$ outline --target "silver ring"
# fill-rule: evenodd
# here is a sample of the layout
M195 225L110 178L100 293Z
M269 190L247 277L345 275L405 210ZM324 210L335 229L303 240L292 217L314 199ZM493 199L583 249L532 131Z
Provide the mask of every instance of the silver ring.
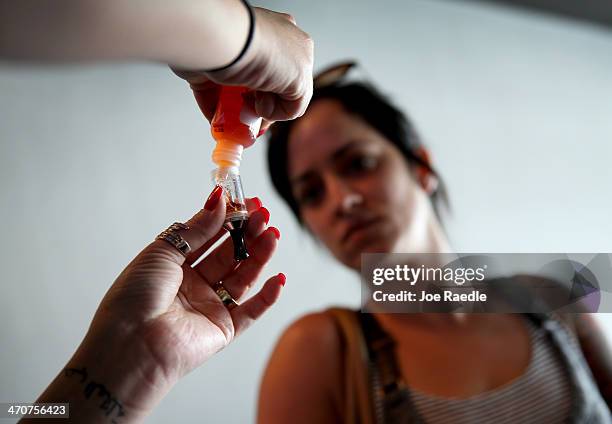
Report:
M185 256L191 251L191 247L187 241L180 235L179 230L187 230L190 228L185 224L176 222L171 225L165 230L156 237L156 240L163 240L169 243L176 248L179 252Z
M218 281L213 288L218 296L229 311L240 305L236 301L227 290L224 286L222 281Z

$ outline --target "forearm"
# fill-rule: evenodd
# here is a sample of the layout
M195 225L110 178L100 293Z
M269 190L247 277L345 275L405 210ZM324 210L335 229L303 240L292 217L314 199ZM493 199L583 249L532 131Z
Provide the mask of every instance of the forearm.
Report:
M169 2L165 0L110 0L102 2L95 0L0 0L0 56L16 59L62 61L119 60L149 60L167 63L180 67L196 69L208 69L225 65L238 55L246 39L249 27L248 11L240 0L180 0Z
M161 399L172 387L174 380L163 374L144 345L137 337L125 338L118 335L109 334L93 337L88 336L68 363L36 401L38 403L69 403L70 422L79 423L85 422L94 424L103 423L131 424L143 422ZM41 423L41 419L24 419L19 423Z
M102 373L94 373L91 367L76 367L68 366L62 370L47 389L35 402L40 403L69 403L69 417L68 422L75 423L85 423L99 424L106 423L142 423L147 415L146 411L129 409L119 395L115 392L116 388L114 384L105 383L109 378ZM21 419L20 424L41 423L41 419L37 418Z

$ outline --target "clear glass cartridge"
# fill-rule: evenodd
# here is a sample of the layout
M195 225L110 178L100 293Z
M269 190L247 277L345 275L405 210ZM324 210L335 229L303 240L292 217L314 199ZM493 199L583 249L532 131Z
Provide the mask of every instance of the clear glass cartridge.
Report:
M214 183L222 187L224 193L226 204L226 214L224 226L230 233L233 241L234 249L234 258L239 261L249 258L244 237L246 228L248 223L248 213L244 196L238 167L231 166L229 167L220 167L213 171L212 175Z

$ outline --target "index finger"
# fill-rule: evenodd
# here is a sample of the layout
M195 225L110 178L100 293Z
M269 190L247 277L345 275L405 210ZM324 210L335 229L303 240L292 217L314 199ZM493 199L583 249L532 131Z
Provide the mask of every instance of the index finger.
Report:
M168 239L162 236L163 232L155 240L140 253L146 255L151 254L160 256L170 260L180 266L184 263L189 252L198 250L214 236L218 233L223 224L225 215L225 201L221 187L216 186L211 193L206 202L205 206L183 225L179 224L182 228L172 230ZM177 246L177 239L182 243L186 242L188 246L186 256Z
M189 83L192 89L197 103L201 111L209 122L213 119L219 99L221 86L208 80L203 83Z
M186 264L191 265L197 261L200 257L224 235L228 232L222 227L221 229L207 241L198 248L191 251L187 256L186 260ZM256 197L251 198L247 198L245 202L249 215L253 212L257 210L262 207L262 202Z

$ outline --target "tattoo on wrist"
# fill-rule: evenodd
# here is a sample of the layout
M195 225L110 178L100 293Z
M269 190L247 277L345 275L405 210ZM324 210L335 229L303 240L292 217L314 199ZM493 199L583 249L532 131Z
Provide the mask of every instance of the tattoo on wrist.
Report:
M76 376L80 379L79 383L84 386L83 394L85 395L86 399L96 398L102 398L99 408L104 411L105 415L109 418L111 423L119 423L119 417L125 416L125 411L122 405L109 391L103 384L89 379L86 367L79 368L64 368L64 375L69 378Z

